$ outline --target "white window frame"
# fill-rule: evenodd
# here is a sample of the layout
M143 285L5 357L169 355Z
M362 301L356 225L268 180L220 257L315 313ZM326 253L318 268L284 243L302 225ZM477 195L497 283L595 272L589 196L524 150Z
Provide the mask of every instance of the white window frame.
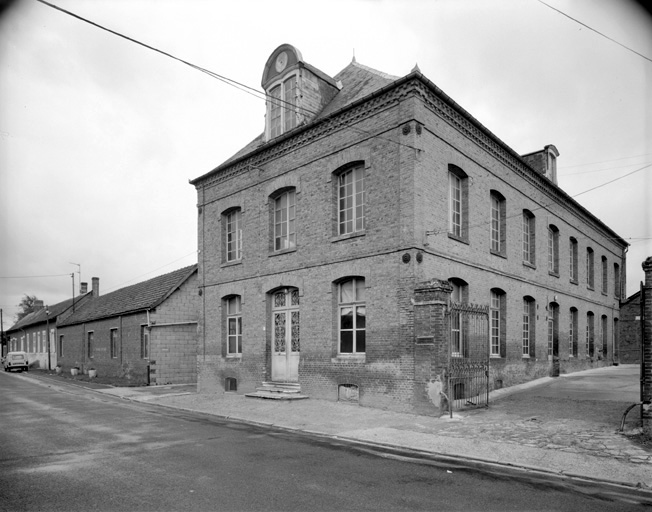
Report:
M242 256L242 216L241 209L237 208L228 212L224 215L225 227L225 260L228 262L241 260Z
M346 279L338 284L338 353L345 355L366 354L366 286L365 279L360 277ZM351 350L344 351L342 346L343 340L343 333L350 333L351 337ZM346 300L343 296L344 287L351 284L351 300ZM344 319L350 315L351 322L350 327L344 327ZM360 326L359 322L362 317L364 325Z
M363 165L358 165L341 172L338 176L338 231L339 235L346 235L365 230L365 210L366 206L365 175L365 169Z
M110 355L111 359L118 359L118 328L110 328L110 338L109 342L110 348Z
M490 354L491 357L500 357L501 333L502 328L501 321L501 294L492 290L490 293L490 333L491 337Z
M524 210L522 220L522 231L523 253L523 261L531 265L535 265L535 238L534 240L535 233L534 216L528 212Z
M463 237L463 197L462 178L453 172L449 171L448 175L449 179L449 233L450 233L458 237Z
M555 274L559 274L559 232L553 225L549 225L548 230L548 268L549 272Z
M279 251L288 250L296 248L296 189L290 189L282 193L274 199L274 251Z
M234 357L242 356L242 320L241 299L240 295L236 295L225 299L226 323L226 350L227 356Z
M595 275L594 252L591 248L587 248L586 257L586 275L587 287L594 290L595 282Z
M522 331L522 357L526 358L530 358L530 345L532 329L531 320L531 302L525 298L523 300L523 311L522 320L523 324Z
M569 259L570 257L569 266L570 280L575 283L579 282L578 281L578 241L573 237L569 237Z
M298 125L297 114L297 96L298 86L297 82L299 78L297 72L283 77L283 79L276 82L268 89L269 105L268 113L269 117L269 135L268 140L275 138L292 129Z

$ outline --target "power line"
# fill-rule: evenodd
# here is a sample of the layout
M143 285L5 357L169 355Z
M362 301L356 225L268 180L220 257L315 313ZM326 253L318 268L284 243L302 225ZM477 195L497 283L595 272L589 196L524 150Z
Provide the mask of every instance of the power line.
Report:
M599 188L624 178L633 174L641 171L652 166L652 163L651 163L624 175L594 187L579 193L572 196L570 196L574 198Z
M0 276L0 279L22 279L41 278L60 277L65 276L69 277L71 273L66 273L68 274L46 275L24 276Z
M286 105L297 111L314 116L320 113L304 107L296 105L281 98L271 96L245 84L219 74L185 60L152 46L92 21L79 15L43 0L36 0L39 2L61 12L121 38L177 61L206 74L253 96L257 98L271 101L280 105ZM412 149L420 150L412 146L371 133L365 130L342 123L347 128L352 129L369 136L383 140Z
M560 10L546 3L541 0L536 0L540 3L557 12L577 23L581 25L603 37L613 42L635 54L651 62L652 62L652 59L628 47L614 39L593 28L578 20L574 18Z
M592 173L602 172L636 166L641 164L636 163L634 164L629 164L621 166L616 167L612 167L601 169L597 169L572 173L564 173L563 176L560 172L560 177L574 176L583 174Z
M620 158L616 159L585 163L572 165L568 165L558 166L558 169L567 169L576 167L580 167L590 165L594 165L619 161L626 160L633 158L637 158L645 156L650 156L652 153L648 153L646 154L634 155ZM636 164L631 164L634 165Z

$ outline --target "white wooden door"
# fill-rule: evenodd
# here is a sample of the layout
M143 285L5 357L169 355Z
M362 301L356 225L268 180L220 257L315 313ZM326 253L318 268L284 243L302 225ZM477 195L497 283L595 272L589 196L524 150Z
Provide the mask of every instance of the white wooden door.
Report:
M300 329L299 294L297 289L292 288L278 291L273 294L272 319L273 338L272 343L272 382L298 382L298 369L300 357Z

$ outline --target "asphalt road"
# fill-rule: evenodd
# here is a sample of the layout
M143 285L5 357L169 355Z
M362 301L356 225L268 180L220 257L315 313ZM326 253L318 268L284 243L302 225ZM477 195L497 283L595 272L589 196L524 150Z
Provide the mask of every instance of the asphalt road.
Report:
M243 511L450 510L556 510L582 511L635 510L640 507L622 500L610 501L549 482L518 482L508 476L491 475L431 464L407 462L398 457L366 452L336 441L270 430L198 414L117 399L82 389L53 389L4 371L0 375L1 402L0 411L0 510L194 511L205 510Z

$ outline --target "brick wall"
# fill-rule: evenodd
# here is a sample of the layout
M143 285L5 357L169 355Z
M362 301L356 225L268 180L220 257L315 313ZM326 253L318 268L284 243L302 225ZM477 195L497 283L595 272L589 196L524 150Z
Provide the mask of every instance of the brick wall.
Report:
M641 362L641 323L640 318L641 314L640 305L641 304L640 293L637 293L621 305L620 314L620 336L619 361L624 364L637 364Z
M318 125L262 150L198 183L200 268L199 281L203 291L199 331L199 391L221 394L227 376L238 379L238 392L251 391L270 376L271 339L270 292L280 287L297 287L301 295L301 358L298 377L303 392L313 397L337 400L339 384L358 385L360 404L410 411L424 403L424 391L433 374L422 363L431 350L415 344L415 283L456 277L468 283L468 302L488 305L490 289L499 287L505 294L506 356L492 360L492 381L507 386L549 374L552 364L548 356L547 329L548 306L552 301L559 306L558 338L561 372L570 372L613 362L613 323L619 312L614 288L613 262L625 268L622 248L609 232L539 175L527 169L513 154L475 127L421 84L405 84L344 114L327 127ZM338 356L336 282L346 276L364 276L367 287L367 347L365 356L356 358ZM336 171L353 162L364 162L366 195L366 231L355 236L337 236ZM288 186L297 190L296 249L279 253L271 251L271 194ZM464 241L448 237L448 164L459 166L468 176L468 238ZM242 296L243 352L239 357L226 357L223 298L233 295ZM243 260L233 263L224 262L222 213L235 206L242 209ZM505 198L506 251L500 256L490 253L488 226L491 190L499 191ZM595 314L597 335L603 314L607 319L607 355L601 358L587 354L584 345L587 312ZM534 297L536 352L531 358L522 358L522 297ZM535 213L536 266L523 264L520 219L524 207ZM583 254L591 246L596 256L596 283L600 283L600 258L607 257L610 286L606 293L587 288ZM550 275L547 260L547 225L554 224L559 231L559 273ZM568 331L570 307L578 308L578 358L569 354ZM580 274L577 283L571 282L568 267L569 239L578 238Z

